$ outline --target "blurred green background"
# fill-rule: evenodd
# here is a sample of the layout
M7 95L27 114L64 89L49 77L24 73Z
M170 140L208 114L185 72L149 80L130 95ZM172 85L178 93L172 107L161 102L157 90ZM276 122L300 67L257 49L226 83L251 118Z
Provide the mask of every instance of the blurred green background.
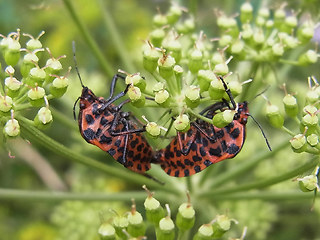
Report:
M62 1L56 0L38 1L0 0L0 32L4 35L19 28L24 32L36 36L43 30L47 33L41 37L42 44L49 47L54 56L67 55L66 59L62 60L64 66L73 66L71 41L76 41L78 63L81 74L85 82L97 95L108 96L108 87L111 77L106 75L72 20ZM32 148L23 140L11 142L15 159L8 158L8 150L4 146L0 148L0 188L9 188L31 190L64 190L69 189L76 192L117 191L136 189L136 186L106 176L99 171L65 161L57 155L31 143ZM36 240L73 239L97 239L97 229L99 225L99 212L111 208L119 209L128 208L129 203L109 203L20 201L4 200L0 199L0 239ZM315 212L310 211L312 200L298 202L292 201L268 204L262 204L258 201L245 201L224 207L223 203L218 207L222 211L228 208L231 216L235 211L245 215L247 209L255 209L257 216L245 216L246 220L251 219L248 231L256 231L255 237L245 239L320 239L319 202L316 202ZM109 1L105 0L104 4L115 23L125 44L128 56L136 63L137 71L141 68L140 50L142 43L152 28L152 18L159 7L164 13L169 5L169 1L153 0L148 1L138 0L127 0ZM109 33L105 31L99 1L77 0L73 2L78 13L115 72L124 67L110 39ZM220 9L231 15L237 12L244 1L193 0L180 2L196 12L196 23L198 28L204 30L209 37L219 37L213 8ZM106 155L91 145L84 148L85 143L77 131L72 131L57 119L46 133L56 140L71 148L76 149L103 161ZM70 86L66 95L61 99L52 102L53 106L72 121L72 105L80 93L81 87L73 71ZM308 10L313 17L319 17L319 6L313 7L320 2L315 0L303 1L288 1L288 9L298 7L303 10ZM319 78L319 64L307 68L289 71L287 78L304 79L310 75L315 75ZM255 126L254 132L248 133L247 151L242 158L254 153L255 139L262 137ZM286 136L266 127L265 131L272 136L270 140L274 146ZM265 163L261 168L256 170L256 176L263 175L269 170L271 175L275 174L272 163ZM251 1L256 10L262 5L278 6L278 1ZM288 151L277 157L279 160L288 158ZM289 166L279 164L277 172ZM290 152L295 158L292 165L299 161L298 157ZM73 122L76 128L78 122ZM243 227L247 222L241 222ZM262 232L259 236L259 227Z

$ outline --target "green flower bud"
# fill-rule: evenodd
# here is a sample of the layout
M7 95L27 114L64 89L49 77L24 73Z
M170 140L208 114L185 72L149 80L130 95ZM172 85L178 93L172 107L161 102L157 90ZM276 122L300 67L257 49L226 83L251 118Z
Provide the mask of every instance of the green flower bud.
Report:
M239 41L235 41L231 46L231 53L232 55L236 55L239 60L240 57L240 61L241 60L245 58L244 49L245 45L243 41L241 40L237 40Z
M159 72L161 76L165 79L167 79L171 77L174 74L173 69L173 68L175 64L176 63L174 58L172 56L168 55L165 55L161 58L159 58L158 63Z
M257 16L257 17L255 21L257 26L259 27L263 27L265 25L266 21L266 19L261 16Z
M24 34L22 35L30 37L30 40L27 41L26 44L27 49L32 52L33 51L37 49L41 49L42 48L42 44L39 39L45 32L46 31L42 31L37 38L34 38L32 35L28 34Z
M215 65L222 63L223 63L225 62L224 57L220 52L214 52L212 57L211 60L212 64Z
M193 240L211 240L212 238L213 233L213 229L211 224L203 224L198 230L198 231L194 237Z
M303 108L303 112L307 114L311 114L311 115L316 113L318 110L315 106L311 105L307 105Z
M209 88L209 94L211 98L211 99L216 100L221 100L225 93L225 89L221 81L215 77L215 79L211 81Z
M157 27L161 27L167 24L168 22L167 17L161 14L156 14L153 18L153 24Z
M312 50L308 50L308 51L301 55L300 56L298 60L298 61L301 66L305 66L316 63L318 58L318 55L316 51Z
M11 119L7 121L3 129L5 135L11 137L15 137L19 135L20 133L20 126L17 120L15 119Z
M176 5L172 5L169 10L167 14L167 19L169 24L173 24L178 21L181 15L182 15L182 11L180 7Z
M233 80L234 81L230 81L228 84L228 86L233 96L234 97L235 97L241 94L242 92L242 85L239 81ZM229 97L225 98L228 99L229 99Z
M273 43L271 50L272 48L272 51L273 55L277 57L281 57L284 53L284 48L283 44L279 43L275 43L274 45Z
M40 106L44 104L44 100L45 92L44 88L38 87L34 88L29 90L27 95L28 95L29 102L33 105L31 106Z
M255 44L259 46L263 44L264 44L265 40L266 41L263 31L260 30L256 31L253 35L253 40Z
M184 203L180 205L176 218L176 224L178 228L184 231L191 229L193 227L195 220L195 211L193 207L190 203Z
M312 104L318 101L319 97L319 95L317 91L315 90L309 90L306 95L306 100L307 98L308 103Z
M299 134L295 136L290 140L290 142L291 146L294 152L300 153L306 150L307 146L306 142L306 138L303 134Z
M18 62L20 58L20 50L21 46L18 40L11 40L13 41L9 41L9 43L7 47L7 49L4 54L4 58L7 65L15 66Z
M183 73L183 68L179 65L175 65L174 68L173 68L176 79L180 79L181 80Z
M160 202L154 198L153 197L151 193L148 193L148 196L145 201L144 204L146 210L146 214L147 220L154 224L156 226L158 226L160 219L162 219L164 216L164 211L160 204Z
M198 73L198 78L197 78L200 88L200 93L201 93L208 90L209 88L210 82L216 79L215 75L214 75L213 71L209 70L199 70Z
M216 65L215 64L214 71L217 75L222 75L222 76L227 74L229 71L228 65L225 63L221 63Z
M299 181L299 185L300 189L304 192L308 192L313 191L317 189L319 189L318 183L318 179L316 175L309 175L297 180Z
M42 107L38 112L35 118L34 117L34 122L35 126L39 128L40 129L44 129L50 126L53 120L52 114L49 108L47 107Z
M115 229L111 224L107 223L102 223L104 224L101 224L98 230L98 234L99 234L101 240L116 240L116 236L115 233L116 233Z
M137 87L142 91L144 91L146 87L146 82L144 78L142 77L141 77L140 73L136 73L138 74L128 75L127 75L125 79L125 83L128 85L128 84L132 84L133 86Z
M300 27L298 29L297 35L300 42L304 44L308 43L313 37L314 35L314 24L309 22L306 22Z
M145 236L144 235L146 230L146 227L143 221L142 215L138 212L135 210L130 212L129 213L127 217L128 221L128 225L127 230L129 234L133 237Z
M164 38L166 34L164 30L161 28L160 28L153 30L150 34L150 40L153 45L153 46L160 47L161 47L162 43L162 41Z
M182 46L179 40L177 39L172 39L174 40L163 41L163 47L168 51L166 52L170 52L172 57L174 58L177 63L180 61L182 54Z
M274 21L269 19L270 20L267 20L265 25L267 29L272 29L274 26Z
M224 215L218 215L215 222L212 227L213 229L213 234L212 236L215 240L215 238L219 238L223 236L225 232L226 232L230 229L231 225L231 223L232 219L229 219L228 216Z
M266 19L267 18L269 18L270 14L270 12L268 8L261 8L260 10L259 8L258 15L258 16L262 17Z
M297 17L293 15L289 16L288 15L285 19L285 22L284 22L287 26L289 29L293 29L293 28L297 27L298 23Z
M172 239L173 240L175 236L174 225L174 223L170 217L163 217L159 222L159 228L156 233L157 239L158 240L168 240Z
M155 138L159 136L160 136L161 132L160 126L158 125L154 122L151 122L147 123L146 127L146 131L150 136Z
M129 88L127 93L129 98L130 98L132 105L137 106L135 107L140 107L144 106L145 102L145 97L146 96L142 95L140 88L136 87L132 85Z
M155 102L165 107L168 106L170 100L170 96L167 90L161 90L157 92L155 92Z
M299 111L297 101L295 97L289 94L287 94L283 99L284 106L286 114L291 117L296 117Z
M8 48L10 42L14 40L10 37L1 36L3 37L1 41L0 42L0 50L4 53Z
M253 30L250 24L245 24L241 27L243 28L242 34L242 38L246 41L250 40L252 38L253 34Z
M50 73L52 75L59 75L61 71L63 68L59 60L52 57L53 58L48 59L46 63L46 67L47 66L45 70L47 74L48 80L51 82L54 78L55 77L50 77Z
M214 115L212 121L214 126L219 127L217 128L222 128L226 126L232 122L235 114L237 112L234 110L225 110L225 111L217 113Z
M10 76L14 75L15 71L15 70L12 66L8 66L5 68L5 72L6 74L4 75L8 76Z
M198 72L203 66L202 59L203 59L203 55L201 51L197 49L193 49L189 54L188 61L188 67L191 72L194 73Z
M33 53L28 53L24 55L23 60L20 71L22 75L24 78L28 77L29 74L31 69L35 67L35 63L38 63L39 59L36 55L35 52L31 52Z
M27 78L27 84L33 87L37 86L41 86L43 83L47 75L46 74L45 70L38 67L35 67L30 70L29 75Z
M173 124L175 129L180 132L185 132L189 130L190 126L190 121L188 115L184 114L180 115L175 119L175 120Z
M0 94L0 113L6 113L10 111L13 105L13 101L11 97L9 96L1 96Z
M7 93L8 96L13 97L17 96L22 83L19 81L14 77L10 76L5 79L5 86Z
M232 36L228 34L225 34L221 36L219 40L219 46L221 47L225 47L232 44L233 40Z
M319 119L318 118L316 114L306 114L302 119L302 124L306 126L308 126L308 128L316 127L318 124Z
M161 82L156 83L153 87L153 92L158 92L162 90L165 90L165 84Z
M285 46L290 49L294 49L294 48L298 47L299 43L298 39L290 35L286 35L283 39L284 43Z
M253 16L253 8L250 2L246 2L242 4L240 10L240 19L242 23L246 23L251 21Z
M281 128L282 127L284 123L284 119L282 115L280 113L278 106L270 104L268 104L266 110L266 114L269 121L271 125L277 128Z
M63 96L67 89L69 80L65 77L59 77L57 76L53 81L51 86L50 87L50 92L54 97L58 98L62 96Z
M184 33L186 34L191 32L195 30L195 20L193 18L189 18L185 20L183 26L184 24L184 31L185 29Z
M196 86L192 85L188 87L185 94L185 101L188 107L193 108L197 107L200 103L200 88Z
M157 49L153 48L149 48L143 51L143 65L146 70L152 73L153 72L155 71L158 65L158 59L160 58L161 54Z
M312 135L307 136L307 140L308 144L309 144L313 147L315 147L319 142L319 140L318 135L314 134L310 134Z
M113 223L112 221L113 226L115 229L117 236L118 236L123 239L127 239L127 237L126 235L122 230L126 229L128 226L128 219L126 217L122 216L116 216L115 218L114 216Z

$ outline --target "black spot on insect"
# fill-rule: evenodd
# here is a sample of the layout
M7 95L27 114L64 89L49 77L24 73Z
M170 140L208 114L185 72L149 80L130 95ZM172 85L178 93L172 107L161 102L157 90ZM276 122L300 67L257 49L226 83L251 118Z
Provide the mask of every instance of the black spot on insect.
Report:
M142 169L141 164L138 163L137 166L137 168L140 172Z
M201 161L202 159L202 158L196 155L197 156L193 156L192 159L194 162Z
M220 131L217 131L215 136L220 139L221 138L225 137L224 136L224 131L222 130L218 130Z
M117 147L119 147L121 143L121 140L119 139L115 141L114 145Z
M132 151L128 151L127 154L128 157L131 158L134 156L134 152Z
M137 140L139 139L136 139L130 142L130 146L133 148L135 148L139 141Z
M100 124L103 126L105 126L110 123L109 122L107 119L108 118L102 117L101 117Z
M219 147L215 148L211 148L209 149L209 153L211 156L215 156L220 157L221 155L221 148Z
M200 166L196 165L195 167L194 165L194 169L196 173L200 172L201 170Z
M88 141L93 140L95 135L95 132L90 128L89 128L85 130L84 129L83 134L84 138Z
M179 157L182 155L180 150L176 151L176 156Z
M107 151L112 157L116 152L116 150L112 148Z
M94 123L95 121L91 114L86 114L85 117L85 119L88 125L90 125Z
M227 150L227 153L231 154L235 154L239 151L239 147L235 144L233 144L235 143L231 144Z
M205 138L203 138L202 141L203 146L206 147L208 146L208 140Z
M104 144L108 144L108 145L112 143L112 137L107 137L106 135L102 135L100 138L99 143Z
M200 153L202 157L206 156L206 152L204 148L203 147L202 145L199 149L200 151Z
M174 177L178 177L180 172L178 169L177 172L176 170L174 175L176 176Z
M224 152L226 152L228 147L227 148L226 142L224 139L222 142L221 140L221 145L223 153Z
M191 150L193 151L197 151L197 144L193 143L191 145Z
M168 175L170 175L171 171L171 169L168 169L167 172Z
M238 138L240 134L240 132L239 128L235 128L230 134L231 138L234 139Z
M203 163L208 167L209 166L213 163L212 162L208 160L205 160Z
M185 176L189 176L189 174L190 174L188 169L185 169L184 172Z

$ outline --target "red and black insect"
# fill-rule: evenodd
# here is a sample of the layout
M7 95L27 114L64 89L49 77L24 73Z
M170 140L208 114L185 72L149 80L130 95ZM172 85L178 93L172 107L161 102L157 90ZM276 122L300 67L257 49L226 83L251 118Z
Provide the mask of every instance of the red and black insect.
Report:
M103 97L98 97L87 87L82 84L82 93L78 100L80 100L80 107L78 119L80 132L82 136L87 142L96 146L110 154L111 156L125 167L135 172L142 173L150 169L150 164L153 154L153 150L141 133L145 131L145 127L140 128L138 129L136 124L130 119L130 113L121 111L122 106L131 100L126 100L116 106L112 103L126 94L128 87L117 95L113 96L116 82L118 78L125 78L117 73L112 80L110 91L110 95L108 99L104 99Z
M232 122L223 128L218 128L211 124L200 119L198 119L190 123L190 129L185 133L178 132L177 136L175 137L167 147L157 152L156 157L157 161L161 164L162 169L170 176L181 177L189 176L197 173L214 163L227 159L235 157L239 153L243 146L245 140L247 119L250 115L248 109L247 102L236 104L234 101L230 91L222 78L220 78L223 83L231 101L232 107L230 107L227 101L218 102L203 110L200 114L210 119L216 114L217 110L234 109L237 111ZM268 142L267 143L267 144L270 149Z

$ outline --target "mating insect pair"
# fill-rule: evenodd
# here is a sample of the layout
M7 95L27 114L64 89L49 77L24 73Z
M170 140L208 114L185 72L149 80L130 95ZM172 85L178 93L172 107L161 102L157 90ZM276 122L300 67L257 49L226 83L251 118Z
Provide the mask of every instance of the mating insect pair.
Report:
M152 163L160 164L164 171L169 175L177 177L189 176L199 172L214 163L236 156L242 148L245 138L245 127L249 114L246 102L237 105L234 101L230 91L222 78L220 78L223 83L231 101L232 106L230 107L227 101L218 102L208 107L200 113L208 118L212 118L218 110L233 109L237 111L232 122L224 128L218 128L202 120L198 119L191 123L190 129L185 133L178 132L176 136L167 147L154 153L151 147L141 133L145 131L145 127L137 129L137 126L130 117L130 113L121 111L122 106L131 100L126 100L116 106L114 102L125 95L128 89L129 84L125 90L114 96L114 90L118 78L125 78L117 73L112 79L109 98L96 97L90 89L84 86L79 75L80 80L83 88L82 93L78 100L80 100L80 108L78 121L81 134L87 142L97 146L108 153L123 166L141 174L150 169Z

